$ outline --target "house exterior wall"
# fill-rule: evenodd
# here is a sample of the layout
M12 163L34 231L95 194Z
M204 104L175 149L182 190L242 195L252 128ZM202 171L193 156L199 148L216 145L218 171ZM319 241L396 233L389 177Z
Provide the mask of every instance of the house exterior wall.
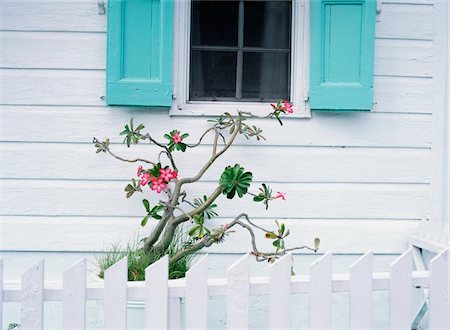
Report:
M3 94L0 108L2 161L1 180L1 251L37 251L88 252L101 251L111 243L136 237L143 211L140 197L126 200L123 189L128 180L135 175L136 165L128 165L115 161L108 156L95 154L91 139L110 137L115 149L126 155L156 155L156 148L140 145L127 150L118 135L131 116L158 137L176 128L197 138L207 125L205 116L169 116L168 111L121 107L105 107L105 72L106 16L98 15L97 0L69 1L33 1L7 0L2 2L1 23L2 36L1 77ZM253 173L256 182L268 182L275 190L287 192L287 200L274 203L268 212L249 199L236 201L218 200L220 218L213 223L224 223L240 212L245 211L258 223L270 226L275 218L284 221L291 230L291 242L310 244L315 236L322 239L322 249L344 254L360 254L370 249L379 254L398 254L406 248L408 237L416 232L422 219L427 219L433 211L431 180L433 172L431 164L433 133L433 114L444 112L444 106L436 107L433 100L444 97L442 89L435 88L439 81L432 78L441 68L436 65L438 54L435 47L436 18L442 19L431 0L392 0L383 2L380 21L376 23L375 76L375 107L371 113L338 113L314 112L310 119L287 119L281 128L275 122L255 121L264 131L268 142L262 143L242 140L210 170L200 184L192 191L195 196L209 193L226 165L238 162ZM180 156L180 176L192 175L210 151L207 145ZM250 249L244 233L234 233L225 243L211 248L211 253L244 253ZM157 202L157 196L146 192L146 197Z

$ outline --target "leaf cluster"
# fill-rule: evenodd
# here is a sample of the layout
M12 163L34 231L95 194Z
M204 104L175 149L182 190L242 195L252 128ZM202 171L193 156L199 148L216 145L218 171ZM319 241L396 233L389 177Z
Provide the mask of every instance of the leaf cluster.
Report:
M188 234L192 237L196 239L201 239L206 235L210 235L211 231L204 225L205 219L206 218L210 219L218 216L217 212L213 209L217 207L217 204L210 204L203 212L199 214L195 214L193 217L194 226L189 230ZM197 208L203 205L207 201L207 197L205 194L202 198L195 198L193 205Z
M263 183L261 187L262 188L259 188L260 193L258 195L254 196L253 201L258 202L263 202L267 211L269 203L269 202L272 198L272 190L269 186L264 183Z
M106 153L109 149L110 141L111 140L107 139L104 141L99 141L95 139L94 138L95 147L97 148L96 153L104 152Z
M135 192L142 192L142 190L138 182L133 178L132 177L132 182L127 185L124 190L125 190L126 194L126 198L130 198Z
M163 217L159 214L164 208L165 207L161 205L157 205L153 207L152 207L147 199L143 199L142 202L147 213L147 215L142 219L141 224L142 227L145 226L149 219L149 218L153 218L157 220L163 219L161 218Z
M164 134L164 137L169 140L169 142L167 146L169 151L172 152L176 150L180 151L185 152L188 145L182 142L176 143L175 142L172 136L176 133L180 134L180 131L176 130L172 130L169 134ZM189 133L185 133L181 135L180 136L182 140L188 137L189 137Z
M131 144L137 144L142 137L140 131L146 127L142 124L140 124L135 128L134 129L133 118L131 118L130 123L130 124L125 125L124 130L119 134L121 135L125 135L123 143L126 143L129 148Z
M284 250L285 249L285 245L284 240L290 233L289 229L286 232L286 228L284 223L281 223L281 226L278 221L275 221L276 225L277 225L277 229L276 234L274 231L270 232L267 232L265 235L266 238L274 240L272 244L276 249L277 254L280 250Z
M221 176L219 183L222 189L222 193L227 196L228 199L232 199L236 194L241 198L246 194L250 185L252 181L253 176L251 172L245 172L245 169L238 164L234 166L227 166Z

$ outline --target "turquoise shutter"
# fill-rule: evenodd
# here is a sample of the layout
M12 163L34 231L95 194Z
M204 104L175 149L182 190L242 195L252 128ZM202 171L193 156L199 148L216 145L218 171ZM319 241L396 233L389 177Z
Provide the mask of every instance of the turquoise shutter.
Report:
M373 105L374 55L374 48L376 13L376 0L311 0L310 33L310 110L371 110Z
M173 2L169 0L108 0L107 56L107 92L106 99L108 105L166 106L170 106L172 101L172 67L173 45Z

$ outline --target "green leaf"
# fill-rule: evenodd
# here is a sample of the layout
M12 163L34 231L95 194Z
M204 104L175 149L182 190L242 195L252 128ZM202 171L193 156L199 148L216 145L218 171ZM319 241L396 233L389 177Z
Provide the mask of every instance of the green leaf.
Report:
M276 240L272 243L273 245L274 246L278 248L280 248L280 240Z
M144 227L148 221L149 217L148 215L144 217L141 222L141 226Z
M267 232L265 235L266 238L271 239L276 239L278 237L275 233L271 232Z
M142 200L142 202L148 214L149 212L150 214L150 205L148 200L147 199L143 199L145 200Z
M258 202L260 202L264 200L266 198L262 195L258 195L254 197L253 200L253 201Z
M222 174L219 182L222 189L222 193L226 195L228 199L232 199L236 194L240 197L244 196L247 192L252 180L252 172L245 172L245 169L238 164L233 167L229 166L225 168L224 172Z

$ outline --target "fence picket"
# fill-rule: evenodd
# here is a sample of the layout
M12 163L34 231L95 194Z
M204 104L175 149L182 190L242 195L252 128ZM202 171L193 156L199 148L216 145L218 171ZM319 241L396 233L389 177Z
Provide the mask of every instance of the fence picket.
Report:
M410 248L391 264L390 269L390 280L389 284L390 296L390 305L389 309L390 329L401 330L411 330L412 315L411 311L412 291L412 249Z
M310 269L309 302L309 329L331 329L332 292L331 282L332 278L332 252L328 252L312 264Z
M145 271L145 287L146 293L145 297L146 301L145 310L145 318L146 316L145 325L146 329L168 329L168 270L169 260L167 255L156 262L147 267Z
M449 249L446 249L432 259L430 263L431 267L430 276L429 305L429 319L430 329L450 329L449 308L449 253Z
M105 271L104 282L104 328L109 330L112 329L126 329L127 323L127 291L128 269L128 262L126 257L125 257Z
M2 319L3 311L3 261L4 260L0 259L0 327L1 327L3 323Z
M185 319L187 329L207 329L207 311L208 289L208 278L207 274L208 268L208 264L207 255L205 255L187 272L186 277L186 315Z
M350 270L350 317L349 326L351 330L362 329L371 329L372 325L372 295L373 253L370 251L364 255L351 265Z
M43 323L44 281L44 260L41 260L28 270L22 275L22 285L21 308L21 330L36 330L43 329Z
M292 256L291 254L287 254L269 266L269 288L268 292L269 296L269 329L290 329L291 318L290 315L291 285L291 278Z
M246 254L227 269L227 329L247 329L249 324L249 296L250 292L249 279L249 265L250 255Z
M84 329L86 319L85 315L86 307L86 260L83 259L70 268L63 272L63 278L62 303L63 307L63 329Z

